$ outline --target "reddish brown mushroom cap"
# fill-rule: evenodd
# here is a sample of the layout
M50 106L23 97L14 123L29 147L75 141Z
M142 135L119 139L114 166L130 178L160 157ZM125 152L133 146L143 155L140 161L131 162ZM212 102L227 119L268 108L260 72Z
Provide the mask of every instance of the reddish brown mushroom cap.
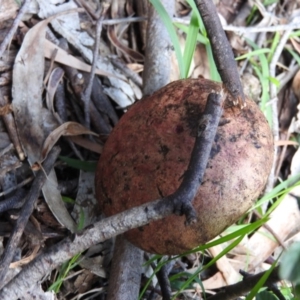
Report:
M112 215L143 203L155 200L171 194L178 188L189 162L195 139L199 117L204 108L208 93L221 89L220 84L204 79L189 79L173 82L152 95L136 103L122 118L114 129L106 143L96 171L96 195L105 214ZM232 107L224 107L224 112L213 146L203 182L193 203L198 215L198 222L191 226L184 226L185 218L173 215L126 233L127 238L135 245L149 252L163 254L178 254L191 249L212 239L242 216L251 206L263 190L273 162L273 139L268 123L259 108L252 100L246 99L247 106L243 109Z

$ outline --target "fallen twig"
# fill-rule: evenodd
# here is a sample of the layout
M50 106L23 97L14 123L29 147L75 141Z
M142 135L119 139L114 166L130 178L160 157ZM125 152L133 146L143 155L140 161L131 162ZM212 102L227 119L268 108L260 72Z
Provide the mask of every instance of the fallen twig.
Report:
M89 74L88 84L85 89L81 96L82 100L84 104L84 115L85 123L84 123L87 128L90 128L90 103L92 91L92 88L94 80L95 73L99 50L100 42L100 38L102 29L102 25L103 15L101 15L97 22L96 29L95 42L93 54L93 58L91 70Z
M60 151L58 147L52 149L44 163L42 169L39 170L34 181L30 190L27 196L26 202L23 206L13 231L10 236L4 252L1 257L0 262L0 288L9 266L12 261L16 248L19 242L29 218L32 213L34 206L42 187L46 180L46 174L48 174L52 168L57 158Z
M207 31L208 36L212 47L213 56L216 63L216 66L220 74L222 80L227 90L232 97L235 105L236 103L241 107L243 107L245 103L245 98L240 78L238 71L236 62L231 47L223 29L220 21L213 1L209 0L194 0L197 6L202 19Z
M272 168L267 184L266 188L266 192L270 191L273 187L276 179L275 177L278 149L275 142L279 140L279 131L278 110L277 106L278 102L277 93L277 88L275 84L270 80L270 99L272 99L271 105L272 111L272 127L273 135L275 143L274 148L274 159ZM271 78L276 78L276 66L281 54L292 31L290 27L282 36L273 55L269 68L269 74ZM300 18L295 18L295 22Z
M29 0L24 0L22 7L21 7L17 16L14 20L12 25L9 31L6 35L0 46L0 58L1 58L8 45L12 39L13 36L22 18L27 11L28 8L31 1Z

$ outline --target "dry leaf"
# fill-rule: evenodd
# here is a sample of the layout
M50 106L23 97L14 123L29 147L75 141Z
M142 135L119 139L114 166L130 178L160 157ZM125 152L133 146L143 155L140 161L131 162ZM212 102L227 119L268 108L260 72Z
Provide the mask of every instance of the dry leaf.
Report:
M31 165L41 161L41 154L42 146L46 138L57 126L57 122L51 113L42 104L43 79L44 73L44 55L43 51L44 47L46 27L48 23L48 20L40 22L27 32L24 39L20 50L15 60L13 72L13 85L12 90L13 100L12 104L20 140ZM42 190L46 201L49 207L59 222L73 232L76 230L75 224L65 207L58 188L57 179L53 169L49 174Z
M49 134L44 143L42 151L42 161L46 158L48 154L53 147L61 136L73 136L85 134L89 134L93 135L98 136L97 134L87 129L87 128L80 124L76 122L66 122L58 127Z
M60 48L59 47L48 40L45 40L44 52L44 56L49 59L53 58L52 57L52 53L57 49L57 53L54 59L57 62L71 67L82 71L89 72L91 71L91 66L89 65L69 54L64 50ZM102 70L96 68L95 73L95 74L105 76L115 77L118 78L118 75Z
M55 113L54 108L54 97L58 86L64 75L64 70L58 67L54 69L53 69L50 75L48 82L47 88L46 103L48 108L53 114Z
M87 139L82 137L83 136L74 136L68 138L74 143L80 146L96 153L101 154L102 152L103 146L102 146L99 144L91 141Z

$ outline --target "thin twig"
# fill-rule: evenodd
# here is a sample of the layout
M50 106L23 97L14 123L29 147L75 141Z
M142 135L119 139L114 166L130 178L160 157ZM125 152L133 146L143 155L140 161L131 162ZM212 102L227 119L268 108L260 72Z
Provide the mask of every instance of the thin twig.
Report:
M15 120L12 113L8 111L8 113L2 116L4 122L7 130L9 134L10 138L14 145L16 151L20 160L23 161L25 157L25 155L20 142L16 127ZM10 105L10 103L7 95L3 95L3 93L0 89L0 106L6 106Z
M9 197L4 200L0 201L0 213L2 213L8 210L12 209L21 208L25 202L26 198L26 191L23 189L18 189L13 195Z
M12 39L13 36L19 24L25 13L26 13L30 3L30 0L24 0L22 7L21 7L17 16L14 20L12 25L9 31L6 35L0 46L0 58L1 58L8 45Z
M50 248L25 267L19 274L0 291L0 299L14 299L21 296L45 275L79 252L81 252L98 243L123 233L130 229L139 227L147 224L151 221L159 220L173 213L176 205L182 201L177 199L177 196L182 197L185 193L192 197L194 190L190 193L187 189L191 188L197 190L203 180L200 175L202 172L202 167L207 165L208 156L204 162L206 155L204 155L203 160L200 165L197 164L193 167L199 168L199 172L194 172L191 169L188 173L192 174L198 178L191 178L187 184L181 184L178 190L172 195L125 211L95 223L81 232L65 239L59 243ZM220 100L220 95L215 96L211 96L212 101L207 101L206 106L210 106L204 111L213 113L209 119L205 113L199 121L201 133L196 137L195 148L202 149L199 145L202 138L203 144L210 148L214 140L215 134L213 128L218 125L220 117L220 103L216 104L216 100ZM198 161L199 152L192 151L191 161ZM205 128L200 125L205 124Z
M272 99L271 107L272 109L272 128L274 140L275 141L274 148L274 157L272 169L270 174L268 180L265 191L268 192L273 188L276 179L275 174L277 159L278 149L275 142L279 140L279 129L278 112L277 101L278 103L277 92L277 88L275 84L270 80L270 99ZM274 53L271 61L269 67L269 74L271 78L276 78L276 66L281 54L292 31L292 29L288 29L283 35L280 40ZM272 100L275 99L275 101Z
M212 138L216 134L220 118L222 114L222 101L226 98L222 91L222 94L210 93L208 97L206 106L198 126L198 132L187 171L185 173L181 184L177 191L170 197L175 199L175 214L181 215L185 214L187 223L190 224L196 222L197 216L196 212L192 205L192 200L194 199L205 172L212 145Z
M57 158L60 151L59 147L55 147L49 154L43 165L43 169L39 170L34 181L30 190L27 196L26 203L24 204L19 217L16 223L13 231L9 239L4 252L1 257L0 262L0 288L4 278L5 277L10 263L11 263L17 246L23 233L24 229L33 210L34 206L42 187L46 180L45 171L47 175L52 168Z
M32 181L33 181L34 178L35 177L31 176L27 178L18 184L10 188L5 190L0 193L0 197L2 197L7 195L16 190L21 188L26 185Z
M93 59L91 69L89 76L88 84L83 94L82 95L82 100L84 104L85 124L86 128L90 128L90 102L92 90L92 87L94 79L99 50L100 42L100 38L102 29L102 25L103 15L97 20L96 31L95 44L93 54Z
M112 56L111 59L112 57L111 61L114 66L121 70L123 74L125 74L127 78L131 79L137 86L142 87L143 84L142 79L137 73L133 71L122 61L116 56Z
M226 89L232 97L233 103L242 107L245 105L245 98L240 78L238 71L236 62L234 58L233 52L228 40L223 29L217 13L216 8L212 0L194 0L201 16L207 32L212 48L213 55L216 65Z

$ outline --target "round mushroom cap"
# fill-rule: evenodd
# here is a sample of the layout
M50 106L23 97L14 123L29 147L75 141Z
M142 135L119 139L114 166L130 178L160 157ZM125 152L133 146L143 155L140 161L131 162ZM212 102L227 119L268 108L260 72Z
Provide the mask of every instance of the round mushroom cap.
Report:
M181 182L188 165L195 140L199 119L204 108L208 94L213 91L220 91L222 87L219 83L204 79L187 79L173 82L151 95L134 104L121 119L108 138L97 167L96 176L96 195L104 213L109 216L150 201L165 197L175 192ZM224 110L213 145L203 181L193 202L194 207L198 214L197 222L189 226L185 226L185 216L171 216L129 231L125 234L130 242L148 252L168 255L181 254L211 240L239 219L253 204L264 189L273 161L273 140L270 128L263 114L254 102L247 98L245 108L241 109L232 105L230 99L224 100Z

